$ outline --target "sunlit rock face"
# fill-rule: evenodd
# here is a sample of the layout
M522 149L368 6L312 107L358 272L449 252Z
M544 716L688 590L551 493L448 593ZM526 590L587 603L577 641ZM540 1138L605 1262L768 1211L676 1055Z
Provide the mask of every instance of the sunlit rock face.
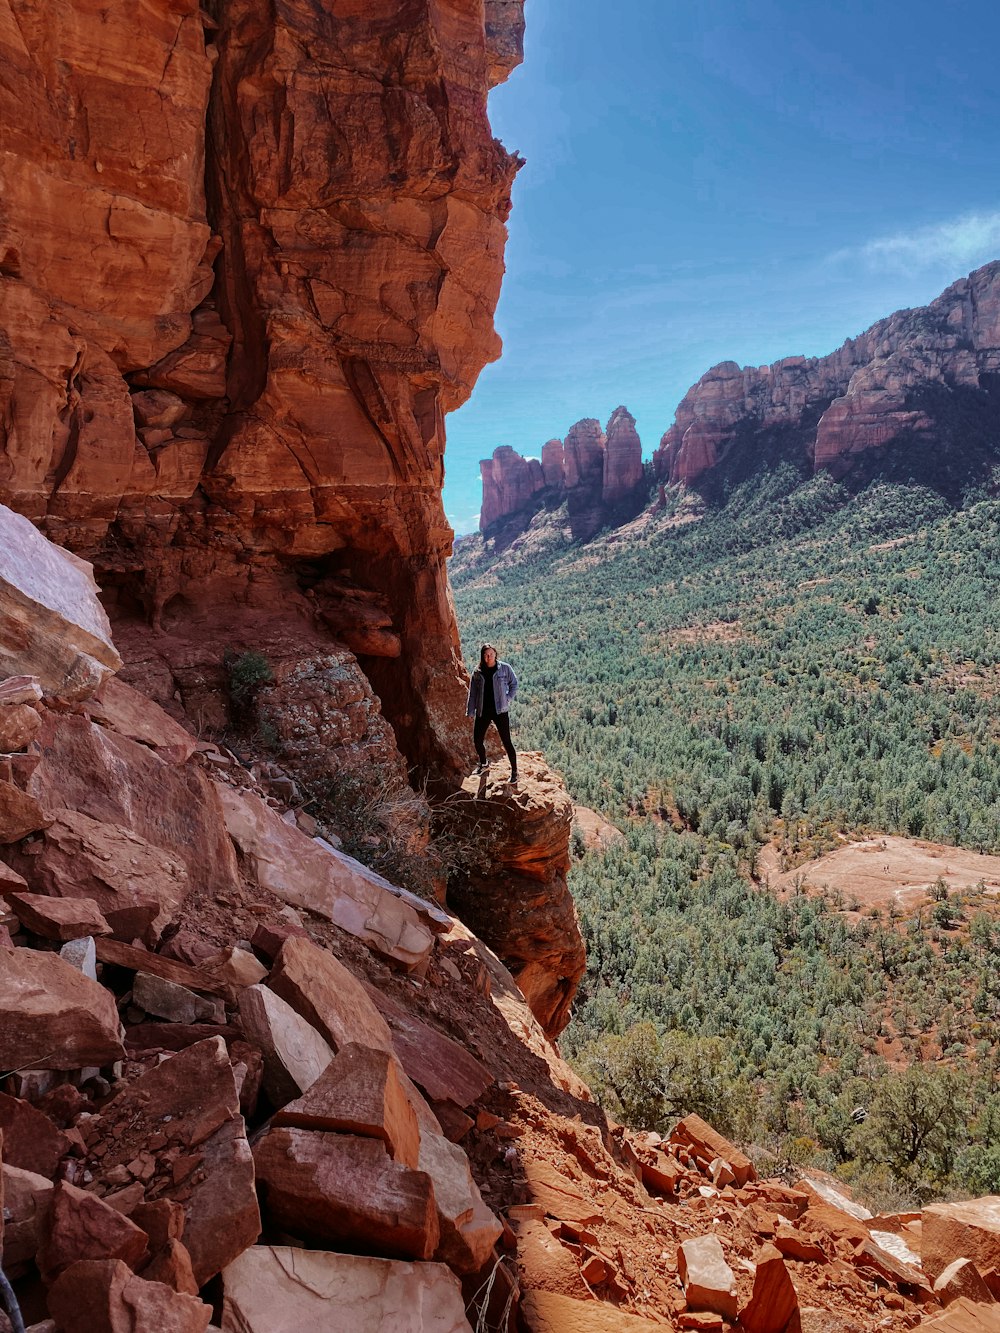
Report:
M519 161L491 137L486 95L521 59L522 5L511 0L451 4L288 0L150 0L140 24L75 0L0 0L2 151L0 155L0 499L94 562L116 620L143 615L168 629L191 605L245 603L282 614L303 593L351 639L411 762L448 767L461 721L461 664L443 565L453 539L441 505L445 414L466 400L481 369L501 348L491 320L499 293L511 186Z
M1000 368L1000 264L994 262L955 283L927 307L896 312L824 358L788 357L769 366L740 368L735 362L724 362L710 369L685 396L654 457L657 475L673 483L692 482L713 469L738 440L772 428L806 429L813 469L826 468L840 477L850 470L857 455L886 445L909 433L932 436L941 429L942 401L963 390L996 395ZM939 389L936 408L927 396Z

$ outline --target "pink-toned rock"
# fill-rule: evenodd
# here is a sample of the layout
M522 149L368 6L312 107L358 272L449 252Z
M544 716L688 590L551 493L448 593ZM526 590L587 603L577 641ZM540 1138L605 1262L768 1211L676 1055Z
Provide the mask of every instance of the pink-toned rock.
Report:
M4 1139L3 1160L5 1164L24 1169L51 1179L55 1174L60 1162L70 1149L70 1140L44 1112L25 1100L0 1092L0 1130Z
M801 1333L801 1320L797 1295L780 1252L773 1245L765 1244L757 1255L752 1297L749 1303L740 1313L739 1323L749 1333Z
M115 676L105 681L87 706L88 715L103 723L121 735L150 747L169 763L183 764L195 753L198 743L196 739L153 702Z
M150 1333L205 1333L211 1318L211 1309L194 1296L178 1294L162 1283L147 1281L133 1274L122 1261L111 1259L81 1261L68 1267L55 1281L48 1291L48 1307L61 1333Z
M42 1240L43 1229L51 1202L54 1189L52 1182L43 1175L11 1165L4 1161L2 1168L2 1205L5 1216L2 1234L3 1244L3 1267L10 1277L20 1266L34 1260Z
M124 1057L117 1011L112 994L54 954L16 948L13 952L0 950L0 1069L76 1069L86 1066L106 1066Z
M704 1170L709 1169L713 1161L721 1161L729 1168L738 1187L756 1179L756 1172L751 1161L732 1144L697 1115L691 1115L679 1121L670 1134L671 1142L686 1148Z
M531 1290L524 1293L523 1308L525 1318L533 1333L662 1333L664 1325L621 1310L604 1302L579 1300L565 1295L542 1290Z
M316 1029L336 1051L346 1044L353 1043L389 1051L393 1050L391 1033L385 1021L374 1006L361 982L329 952L307 939L291 936L282 946L269 980L269 986Z
M420 1133L416 1115L400 1077L396 1057L385 1051L348 1043L302 1096L282 1108L274 1118L273 1125L328 1131L335 1131L380 1139L385 1143L394 1160L415 1169L419 1163Z
M1000 1306L995 1304L989 1305L976 1303L965 1297L960 1297L948 1307L944 1313L922 1323L920 1327L928 1333L1000 1333Z
M30 793L53 810L61 808L136 837L185 866L190 880L211 894L238 894L240 881L235 853L228 835L215 785L195 764L170 764L148 747L82 717L53 714L46 718L40 738L43 755L29 782ZM177 888L163 890L172 897ZM59 889L45 884L48 893Z
M392 1257L430 1259L438 1247L439 1229L434 1189L430 1176L393 1161L379 1139L287 1128L271 1130L255 1147L256 1170L267 1214L283 1230L316 1244L358 1244Z
M433 1255L461 1274L478 1272L487 1261L503 1230L500 1222L484 1202L472 1177L467 1155L462 1148L434 1130L418 1100L415 1108L421 1120L419 1167L432 1181L440 1235L439 1244Z
M10 844L18 842L30 834L42 830L52 823L53 817L43 804L11 782L0 780L0 844Z
M181 1240L169 1239L153 1256L151 1260L138 1273L144 1280L162 1283L178 1293L194 1296L198 1295L199 1289L189 1252Z
M44 938L65 942L87 936L109 935L112 930L94 900L85 898L56 898L46 895L5 891L2 896L26 929Z
M51 899L92 900L103 916L110 931L130 942L149 933L154 940L182 905L190 884L187 868L179 856L151 844L136 833L65 808L50 820L43 839L31 851L13 850L10 857L34 888Z
M426 961L434 937L411 906L402 900L386 881L351 858L323 846L283 820L256 795L217 784L228 828L256 882L292 905L312 911L363 940L380 953L411 970Z
M732 1321L737 1317L737 1294L735 1277L727 1262L720 1242L717 1237L707 1235L683 1241L678 1249L677 1256L678 1271L684 1287L686 1301L690 1309L713 1311Z
M95 1195L62 1181L55 1186L38 1258L38 1265L44 1279L48 1285L64 1270L79 1260L118 1259L134 1270L148 1255L148 1238L146 1233L116 1209Z
M284 1000L266 986L255 985L240 991L239 1002L241 1025L248 1040L262 1052L264 1061L263 1086L273 1106L281 1107L313 1085L333 1058L333 1049L314 1027Z
M464 1047L417 1017L412 1010L372 986L365 987L376 1008L390 1026L393 1047L407 1074L432 1101L448 1101L463 1109L476 1100L495 1082L490 1071Z
M353 1333L453 1333L471 1333L458 1280L443 1264L417 1263L280 1246L255 1246L233 1261L223 1273L223 1330L227 1333L299 1333L304 1330L334 1330L330 1312L340 1327Z
M22 750L34 739L41 727L41 719L36 709L24 703L0 705L0 752L7 753Z
M932 1280L936 1279L957 1256L970 1259L982 1273L991 1268L1000 1268L1000 1196L987 1196L965 1202L931 1204L922 1209L921 1242L922 1269Z
M232 946L216 954L212 954L201 963L201 968L210 973L221 982L237 990L258 984L266 977L268 969L251 953L236 946Z
M38 678L47 693L70 699L85 697L122 664L112 642L108 619L98 599L91 567L47 540L27 519L0 504L0 673L6 676L30 675Z
M995 1299L977 1266L969 1259L957 1258L942 1271L934 1282L933 1291L946 1306L961 1297L965 1297L976 1303L985 1304L992 1304Z
M488 536L504 518L527 511L533 499L545 486L542 464L538 459L524 458L508 445L496 447L491 458L480 462L482 486L482 501L480 517L480 530Z

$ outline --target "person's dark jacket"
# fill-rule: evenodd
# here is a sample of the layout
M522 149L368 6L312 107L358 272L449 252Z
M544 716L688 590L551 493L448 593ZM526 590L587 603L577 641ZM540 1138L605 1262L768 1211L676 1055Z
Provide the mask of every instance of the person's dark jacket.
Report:
M517 695L518 681L512 666L501 660L497 665L493 681L495 709L497 714L507 713L510 704ZM484 675L478 666L471 677L467 706L467 717L481 716L483 710L484 688Z

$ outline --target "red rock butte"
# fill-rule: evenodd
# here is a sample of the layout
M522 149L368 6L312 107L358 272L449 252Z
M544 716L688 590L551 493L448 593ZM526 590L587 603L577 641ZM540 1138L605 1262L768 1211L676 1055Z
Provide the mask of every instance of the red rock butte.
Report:
M803 432L814 471L826 468L836 476L846 475L859 455L914 434L937 438L942 425L932 397L934 390L995 396L1000 383L1000 262L994 262L957 281L928 306L894 313L824 358L787 357L769 366L742 368L730 360L713 367L687 392L653 459L658 477L671 483L693 482L716 467L733 448L747 448L754 434L780 427Z
M104 10L72 0L0 2L0 120L5 128L0 180L0 501L26 515L55 541L93 562L115 623L195 624L206 656L215 651L213 610L232 606L321 627L356 648L410 764L453 768L462 716L462 668L445 570L453 536L441 508L445 414L466 400L483 366L501 352L492 319L500 288L511 186L520 161L492 138L486 96L521 61L522 0L372 3L149 0L139 25L125 7Z

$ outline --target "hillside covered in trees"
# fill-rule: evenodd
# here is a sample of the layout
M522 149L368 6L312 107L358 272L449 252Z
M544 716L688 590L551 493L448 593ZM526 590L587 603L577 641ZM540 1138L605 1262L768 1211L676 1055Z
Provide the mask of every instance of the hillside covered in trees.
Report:
M543 749L580 803L595 807L625 829L623 844L578 860L572 882L588 945L589 972L565 1043L614 1112L654 1128L691 1109L785 1159L834 1167L880 1202L957 1190L1000 1190L1000 1082L998 1078L1000 915L986 888L958 893L942 878L914 911L861 906L843 893L774 893L760 867L765 846L790 868L838 845L844 834L891 833L993 853L1000 851L1000 622L996 602L1000 505L980 466L974 479L950 466L946 485L924 485L884 472L841 483L823 471L811 477L778 458L708 494L673 487L636 523L580 547L568 540L557 515L533 527L504 553L484 547L479 537L460 542L451 569L468 662L490 638L523 678L514 727L518 747Z

